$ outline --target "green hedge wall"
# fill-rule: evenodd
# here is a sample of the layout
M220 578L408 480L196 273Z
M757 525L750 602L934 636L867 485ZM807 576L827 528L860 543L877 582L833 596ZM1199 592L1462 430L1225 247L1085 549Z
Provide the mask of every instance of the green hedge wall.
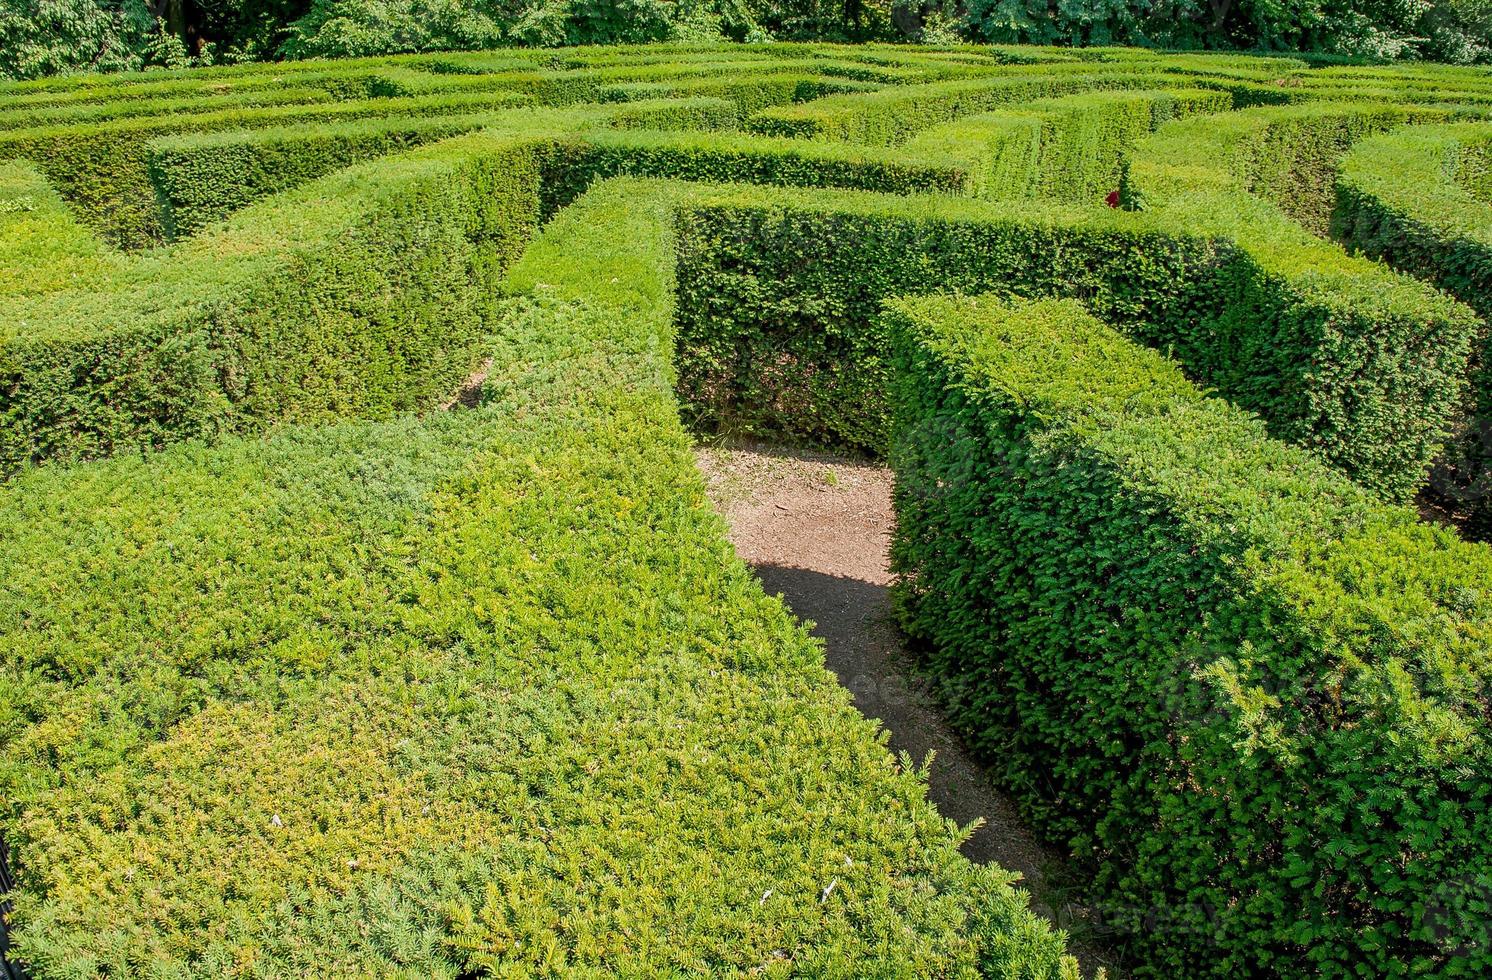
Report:
M488 293L537 224L541 142L473 136L341 172L242 212L213 232L116 266L96 280L0 303L0 469L9 472L35 461L83 459L157 445L219 430L287 419L354 415L381 416L427 404L446 393L472 366L476 343L490 323Z
M1091 298L1096 311L1137 339L1177 356L1193 376L1262 415L1278 435L1306 445L1384 494L1403 495L1418 486L1450 427L1476 319L1469 311L1424 286L1321 243L1247 194L1232 204L1256 209L1237 220L1274 221L1277 239L1240 245L1235 236L1211 236L1201 218L1189 226L1169 211L1138 216L1098 209L1066 212L1048 207L968 204L930 198L900 203L778 195L692 214L681 236L684 297L679 306L683 391L704 425L785 430L790 437L876 448L885 446L886 340L875 314L885 296L945 289ZM1282 244L1296 247L1300 271L1287 276L1281 257L1295 258Z
M1487 323L1492 321L1492 203L1476 196L1457 178L1459 173L1478 172L1462 162L1470 155L1475 161L1492 142L1492 123L1406 127L1362 142L1345 159L1336 183L1337 202L1331 232L1351 250L1385 262L1402 271L1434 283L1472 307L1483 320L1468 372L1470 381L1460 429L1434 482L1436 490L1467 514L1467 531L1481 538L1492 537L1492 358Z
M1381 505L1300 450L1271 440L1252 416L1193 389L1173 363L1120 337L1070 301L1008 304L994 299L924 298L887 304L896 355L896 596L905 628L920 641L955 720L1032 818L1097 871L1101 916L1126 935L1149 976L1479 976L1492 968L1486 937L1486 870L1492 860L1492 756L1487 705L1492 643L1492 551L1419 523L1412 509Z
M1202 119L1181 120L1168 125L1137 147L1133 155L1131 191L1137 203L1149 203L1149 197L1165 198L1189 191L1242 191L1264 198L1316 234L1326 234L1334 206L1334 185L1338 163L1355 142L1408 121L1438 120L1444 113L1389 104L1328 102L1256 109Z
M515 289L534 294L504 311L480 408L389 422L290 429L271 438L177 447L151 457L36 471L0 488L0 813L18 865L15 948L37 975L331 974L453 978L459 975L714 975L1077 979L1060 941L995 866L969 863L956 850L967 832L937 816L915 764L895 758L824 667L820 647L736 558L706 497L670 390L671 199L619 181L557 218L514 272Z
M748 120L749 129L769 135L847 141L880 146L897 145L930 126L1014 103L1096 89L1145 88L1147 79L1141 75L1106 74L1078 65L1078 70L1054 75L1047 74L959 80L912 86L892 87L873 92L826 97L801 105L763 110Z
M425 117L391 117L332 125L316 124L261 130L234 130L226 133L202 132L156 138L147 147L148 175L160 205L162 230L169 240L186 237L254 201L294 187L357 162L391 154L479 128L494 121L492 115Z
M1167 124L1137 146L1127 165L1122 199L1166 224L1234 243L1239 257L1224 288L1231 296L1223 310L1196 323L1178 321L1154 339L1227 396L1269 420L1275 436L1312 447L1363 484L1391 499L1403 499L1413 492L1450 431L1465 382L1466 359L1478 328L1474 312L1417 280L1354 256L1312 233L1286 211L1313 223L1331 207L1318 202L1317 186L1330 187L1331 162L1352 140L1405 119L1407 110L1391 106L1322 104L1246 111ZM1277 204L1287 186L1300 189L1293 205ZM1259 317L1257 309L1279 305L1281 316Z
M1165 233L1132 216L1007 203L988 205L933 198L899 199L802 192L771 196L744 190L685 207L680 216L678 335L681 396L694 421L705 428L778 433L797 440L845 445L883 454L888 441L889 346L877 314L883 298L899 294L951 290L1090 296L1107 314L1137 330L1157 310L1191 311L1212 293L1220 257L1207 241Z
M732 182L799 187L836 187L903 194L927 192L966 194L970 188L968 169L927 156L884 149L840 144L817 144L805 141L728 132L689 133L640 131L611 133L591 131L574 138L563 153L557 155L546 180L546 194L554 209L574 199L595 180L621 175L645 176L720 183Z
M445 116L482 112L521 103L522 97L509 92L486 93L287 106L159 117L129 118L92 125L58 125L0 132L0 159L15 158L28 160L41 169L61 191L79 218L99 229L113 243L124 248L141 248L160 243L163 237L158 204L148 174L148 145L153 138L174 133L219 131L304 123L334 124L361 118L396 115Z
M1025 102L1018 108L979 114L930 128L905 144L905 151L933 158L974 160L972 193L988 198L1042 197L1068 201L1097 201L1119 187L1124 156L1135 143L1162 122L1199 113L1221 112L1232 108L1232 99L1225 93L1202 90L1101 92Z

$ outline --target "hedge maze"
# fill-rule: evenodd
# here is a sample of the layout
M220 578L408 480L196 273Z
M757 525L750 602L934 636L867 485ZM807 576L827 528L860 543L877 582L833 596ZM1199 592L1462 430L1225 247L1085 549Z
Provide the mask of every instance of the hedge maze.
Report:
M1483 976L1492 970L1492 551L1492 367L1492 75L1468 68L1320 66L1285 58L1017 48L776 45L483 52L64 79L0 85L0 808L9 963L33 977L355 976L1077 977L1062 940L1003 871L960 856L964 834L927 803L921 760L894 757L825 668L819 646L734 556L692 463L690 426L762 432L882 454L896 470L896 608L952 718L1040 834L1070 855L1128 972L1149 976Z

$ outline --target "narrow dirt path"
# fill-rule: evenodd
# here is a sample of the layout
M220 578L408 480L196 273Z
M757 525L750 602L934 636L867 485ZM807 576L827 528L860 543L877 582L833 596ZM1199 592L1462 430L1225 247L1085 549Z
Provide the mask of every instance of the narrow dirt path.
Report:
M890 469L843 457L744 442L730 447L701 446L695 454L712 500L727 521L737 554L756 571L768 594L780 594L797 617L814 622L813 633L825 642L827 661L864 715L880 720L889 732L892 751L907 751L919 764L932 750L929 796L944 816L965 825L977 819L984 821L962 848L967 857L980 863L992 861L1023 876L1035 909L1068 930L1083 913L1062 901L1049 877L1061 864L1020 821L1011 800L996 790L940 714L935 701L918 682L890 616L888 554L893 522ZM1112 978L1119 976L1113 956L1078 937L1071 943L1087 974L1104 965Z

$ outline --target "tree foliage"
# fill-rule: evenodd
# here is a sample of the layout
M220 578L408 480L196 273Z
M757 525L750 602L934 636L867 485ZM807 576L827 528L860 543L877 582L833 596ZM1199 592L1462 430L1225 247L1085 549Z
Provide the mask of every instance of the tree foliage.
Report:
M448 49L648 42L666 40L916 40L1038 43L1062 45L1133 44L1193 49L1286 50L1378 59L1425 58L1463 63L1492 61L1492 0L0 0L0 77L26 78L83 71L107 71L272 58L339 57Z

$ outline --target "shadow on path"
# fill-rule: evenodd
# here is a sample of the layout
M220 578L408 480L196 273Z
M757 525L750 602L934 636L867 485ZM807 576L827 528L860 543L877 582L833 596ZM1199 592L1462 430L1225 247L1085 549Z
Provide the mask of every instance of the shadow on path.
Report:
M1064 867L1058 856L1043 846L942 717L940 707L925 683L920 681L892 618L888 550L894 515L891 506L891 474L886 468L847 458L749 443L729 448L703 448L696 454L713 500L727 522L735 549L759 577L767 594L780 595L796 617L812 623L812 633L825 643L826 661L864 716L879 720L889 733L891 751L906 753L919 765L932 753L928 797L942 815L962 825L983 821L961 848L969 859L1021 873L1032 896L1032 908L1065 929L1081 924L1083 911L1067 905L1051 878ZM1116 957L1080 931L1068 944L1088 975L1102 965L1112 978L1120 976Z

